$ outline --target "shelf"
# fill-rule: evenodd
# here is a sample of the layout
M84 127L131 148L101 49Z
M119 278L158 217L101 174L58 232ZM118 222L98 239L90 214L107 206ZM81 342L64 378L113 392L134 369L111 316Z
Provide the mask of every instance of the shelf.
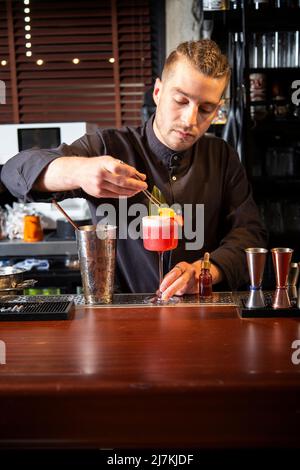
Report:
M235 32L242 31L242 23L241 19L242 11L240 10L214 10L210 11L204 11L204 20L212 20L214 23L214 29L224 26L226 26L227 31Z
M247 21L249 29L254 32L257 31L262 31L262 32L279 30L286 31L298 30L300 22L300 8L270 8L272 7L261 10L253 10L248 8L246 12Z
M204 10L203 12L205 20L206 19L212 19L218 21L227 21L225 22L231 21L235 21L240 20L240 17L242 13L242 11L240 8L239 10L235 9L236 10Z
M5 239L0 241L0 257L18 256L22 256L26 257L31 256L40 256L63 255L72 255L77 254L77 248L76 241L65 241L61 240L57 241L44 241L32 243L25 242L22 240L9 240Z
M291 201L298 201L299 197L300 185L300 176L295 178L281 177L257 177L253 178L249 177L250 183L252 187L254 198L256 201L265 200L267 197L275 201L280 200L288 199Z
M299 231L294 230L296 231L286 231L282 233L269 232L269 246L282 245L287 246L285 245L289 244L291 248L296 249L299 251Z
M299 137L300 120L295 118L295 119L290 118L282 119L276 119L266 118L266 119L254 121L252 119L252 126L250 127L252 131L259 132L270 132L273 134L277 132L294 133L296 132Z
M250 175L253 167L253 173L262 175L261 177L249 178L252 186L255 200L269 208L268 201L280 202L280 209L288 215L287 204L298 204L300 191L300 164L297 160L298 155L294 151L293 160L293 172L289 167L284 169L285 165L275 167L275 163L279 165L279 156L274 163L265 157L268 147L283 147L296 146L296 142L300 141L300 117L294 117L292 113L297 111L291 102L291 83L300 77L300 66L288 67L248 67L248 61L252 38L251 34L256 32L267 33L278 31L300 31L300 8L280 8L270 7L263 10L255 10L246 5L245 9L221 11L204 11L204 18L214 22L212 37L217 43L227 46L232 32L237 31L243 31L244 41L241 48L246 60L242 72L245 82L245 86L249 88L249 75L253 73L261 73L266 74L267 88L264 102L250 102L250 90L246 89L245 118L245 124L242 130L242 134L245 142L243 160L247 171ZM299 233L295 231L271 235L277 243L283 246L291 240L299 245ZM267 110L262 120L252 120L250 113L255 113L259 116L260 106L264 106ZM272 103L272 96L285 96L289 105L287 109L279 107L284 104L281 100ZM280 168L294 177L267 177L266 174L280 174ZM209 131L221 134L220 126L211 126ZM287 111L284 118L276 118L274 112ZM295 225L291 222L285 227L293 229ZM276 220L269 227L276 229ZM286 63L279 60L279 64ZM276 85L280 89L277 93ZM237 63L232 61L234 67ZM292 60L290 64L296 64Z
M278 186L286 186L284 185L292 186L295 188L293 189L300 187L300 175L297 177L285 177L287 176L279 177L255 177L251 178L251 181L252 185L265 185L270 184Z
M251 67L249 69L249 73L270 73L270 74L275 72L280 74L284 74L291 73L291 74L298 73L299 75L300 69L300 65L297 67L255 67L257 68Z

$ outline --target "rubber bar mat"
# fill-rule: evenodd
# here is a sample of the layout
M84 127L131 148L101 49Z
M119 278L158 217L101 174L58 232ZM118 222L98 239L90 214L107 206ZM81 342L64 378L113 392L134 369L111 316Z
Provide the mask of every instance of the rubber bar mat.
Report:
M44 296L40 295L32 296L9 296L1 297L8 302L15 302L48 301L69 300L73 300L75 304L86 307L101 308L140 307L149 307L154 308L161 307L161 305L154 305L150 300L154 294L149 293L147 294L114 294L112 303L108 304L96 304L92 305L86 304L83 295L79 294L74 295L70 294L69 295L65 294L57 296ZM196 294L187 295L177 298L178 303L166 305L170 307L189 306L221 306L235 306L236 303L233 299L231 292L213 292L212 297L205 299Z
M98 307L103 308L107 307L111 308L130 307L132 308L137 307L143 307L160 308L164 306L173 307L179 307L186 306L193 307L206 306L211 307L220 305L225 306L230 306L234 305L231 292L216 292L209 298L205 299L196 294L194 294L176 297L176 302L168 304L156 304L150 301L154 295L153 293L143 294L114 294L112 303L108 304L96 304L90 305L85 303L83 296L75 296L74 300L76 305L81 305L88 307L96 308Z
M300 310L296 304L296 299L290 299L291 307L284 308L280 308L276 309L272 307L273 296L274 295L268 292L264 292L264 300L265 306L254 308L248 308L247 303L249 298L249 294L245 297L240 297L239 315L243 318L258 318L295 317L300 317Z
M0 321L19 321L30 320L28 321L37 320L65 320L69 319L73 310L74 302L72 301L60 301L54 302L42 301L38 302L0 302Z

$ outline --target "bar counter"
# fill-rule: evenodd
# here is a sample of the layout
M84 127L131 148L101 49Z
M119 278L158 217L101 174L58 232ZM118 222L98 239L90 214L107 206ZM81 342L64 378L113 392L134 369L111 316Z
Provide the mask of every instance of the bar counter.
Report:
M300 443L300 364L292 363L292 343L300 338L300 318L243 319L239 317L237 307L227 306L116 308L87 308L77 305L71 320L57 321L0 322L0 339L6 347L6 364L0 364L0 446L16 448L95 448L198 447L204 448L297 447Z

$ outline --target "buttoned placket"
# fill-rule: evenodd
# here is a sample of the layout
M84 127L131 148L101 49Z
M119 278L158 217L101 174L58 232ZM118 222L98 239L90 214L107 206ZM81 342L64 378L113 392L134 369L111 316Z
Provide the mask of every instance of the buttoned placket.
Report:
M172 197L172 204L176 203L174 193L173 184L177 181L178 177L173 173L177 173L179 169L181 158L182 160L182 155L174 154L173 153L170 157L169 166L168 164L168 169L170 177L170 190ZM171 270L172 259L172 255L173 251L172 250L168 252L168 256L166 256L166 265L165 265L168 272Z

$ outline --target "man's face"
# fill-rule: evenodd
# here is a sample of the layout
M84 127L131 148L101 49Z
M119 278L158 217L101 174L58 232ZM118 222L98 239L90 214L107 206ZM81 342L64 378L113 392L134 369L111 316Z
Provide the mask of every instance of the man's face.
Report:
M226 84L226 78L217 79L205 76L186 60L187 59L181 58L172 67L163 80L157 79L155 85L153 95L154 100L157 106L154 124L154 131L158 139L166 146L176 151L184 151L193 145L206 131L209 127L221 104L221 97Z

